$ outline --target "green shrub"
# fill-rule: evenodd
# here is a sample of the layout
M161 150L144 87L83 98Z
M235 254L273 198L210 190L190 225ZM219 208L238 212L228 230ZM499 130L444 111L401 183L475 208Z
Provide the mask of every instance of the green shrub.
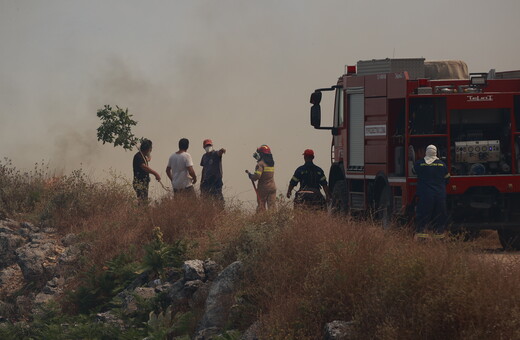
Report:
M152 271L156 276L164 278L165 269L172 268L178 268L184 263L187 246L185 242L180 239L172 244L168 244L163 241L163 233L159 227L155 227L153 231L153 238L151 242L144 246L145 253L142 261L143 263L143 269Z
M122 253L107 263L101 271L93 267L84 274L82 278L82 282L75 291L69 292L67 302L73 306L72 310L74 310L82 314L87 314L101 309L111 301L113 297L126 288L137 276L139 265L134 261L134 257L131 250L127 253Z
M57 305L50 303L42 307L35 315L34 320L30 323L4 324L0 329L0 338L5 340L28 339L60 340L81 339L97 339L102 340L129 339L142 339L145 335L144 329L139 329L135 328L124 330L115 325L97 322L93 316L88 316L84 315L74 316L63 314Z

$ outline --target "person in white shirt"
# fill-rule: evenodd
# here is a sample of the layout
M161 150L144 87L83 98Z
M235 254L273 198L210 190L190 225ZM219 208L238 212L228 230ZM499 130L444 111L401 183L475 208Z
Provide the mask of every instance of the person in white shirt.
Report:
M195 193L193 184L197 183L197 178L193 168L193 163L191 155L187 152L189 145L189 140L185 138L179 139L179 150L171 155L167 164L166 173L169 179L171 180L174 193L185 194L189 196L195 197Z

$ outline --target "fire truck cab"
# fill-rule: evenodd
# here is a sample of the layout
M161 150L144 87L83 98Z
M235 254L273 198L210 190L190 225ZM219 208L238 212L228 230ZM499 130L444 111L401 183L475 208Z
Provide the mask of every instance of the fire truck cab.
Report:
M452 177L447 187L447 205L450 218L449 229L456 231L465 230L470 232L486 229L497 229L503 247L520 249L520 71L497 72L493 70L486 73L470 74L465 63L461 61L427 61L423 58L358 61L357 66L347 66L345 72L332 87L316 89L311 96L311 124L314 128L332 130L332 163L329 176L334 205L339 211L355 213L369 212L386 227L394 217L410 221L414 214L417 179L413 171L413 163L424 156L426 147L432 143L438 148L438 157L447 164ZM335 100L332 127L322 127L320 104L323 92L334 92Z

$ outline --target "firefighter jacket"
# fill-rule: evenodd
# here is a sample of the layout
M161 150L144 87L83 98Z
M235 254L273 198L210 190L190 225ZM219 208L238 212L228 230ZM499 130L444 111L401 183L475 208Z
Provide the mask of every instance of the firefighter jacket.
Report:
M327 185L326 177L322 169L314 164L312 161L308 161L303 165L297 168L290 182L290 185L295 186L300 182L300 190L309 190L314 189L319 191L320 187Z
M415 163L414 168L418 178L417 189L417 194L420 198L421 195L432 195L446 197L446 184L448 183L450 176L446 165L441 159L437 159L430 164L426 163L424 159L422 159Z
M250 178L255 181L258 180L258 191L264 193L276 192L276 186L274 180L274 166L269 166L262 160L257 162L254 174L250 175Z

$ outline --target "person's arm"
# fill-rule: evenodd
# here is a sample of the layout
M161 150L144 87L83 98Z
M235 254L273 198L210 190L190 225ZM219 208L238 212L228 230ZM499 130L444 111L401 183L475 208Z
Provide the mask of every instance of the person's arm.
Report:
M221 158L222 156L226 151L226 149L222 148L218 151L218 154Z
M170 166L167 166L166 171L166 173L168 177L170 180L171 182L172 180L172 170Z
M263 172L263 167L261 164L257 164L255 170L256 171L252 174L253 173L248 173L249 178L254 181L257 181L261 176Z
M157 181L160 181L161 179L160 175L155 171L147 165L144 163L142 163L141 166L142 169L148 173L150 173L154 175Z
M205 174L203 162L204 158L204 154L201 159L200 166L202 167L201 182L202 183L204 183L204 172Z
M197 177L193 168L193 166L188 166L190 167L187 167L188 172L190 176L192 179L192 184L195 184L197 181Z
M445 163L444 166L444 171L445 169L444 174L445 174L444 176L445 184L447 185L449 183L451 175L450 174L446 165Z
M286 193L287 198L290 198L291 196L293 188L294 190L295 185L291 184L290 184L288 188L287 195Z
M185 166L191 178L192 182L192 184L195 184L197 182L197 178L195 172L193 168L193 163L191 155L187 153L184 153L185 157Z
M300 169L297 169L294 174L290 181L288 190L286 195L288 199L289 198L291 197L292 191L300 181L299 171L298 170Z

